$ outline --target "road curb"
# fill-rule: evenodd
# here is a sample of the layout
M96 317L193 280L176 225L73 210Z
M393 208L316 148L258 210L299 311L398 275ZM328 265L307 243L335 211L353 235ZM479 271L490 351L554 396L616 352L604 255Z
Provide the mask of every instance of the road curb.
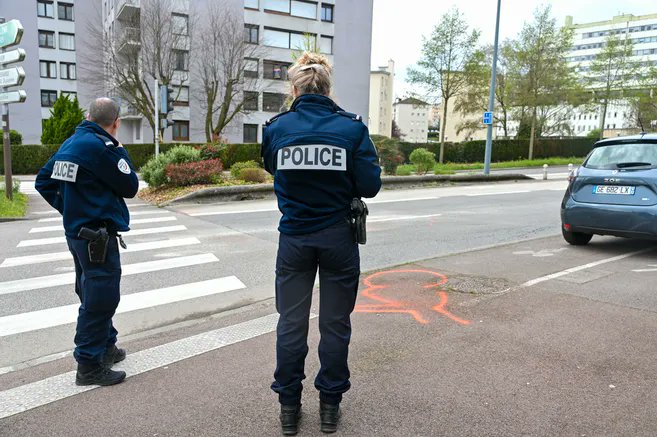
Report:
M28 217L0 217L0 223L15 222L21 221L28 220Z
M167 206L184 202L207 203L219 201L228 201L260 199L274 195L273 184L259 184L255 185L247 185L223 187L214 187L202 189L179 197L161 204L160 206ZM522 180L533 180L533 178L520 174L501 174L497 175L469 174L443 175L405 176L382 176L382 185L387 188L400 188L437 183L479 183Z

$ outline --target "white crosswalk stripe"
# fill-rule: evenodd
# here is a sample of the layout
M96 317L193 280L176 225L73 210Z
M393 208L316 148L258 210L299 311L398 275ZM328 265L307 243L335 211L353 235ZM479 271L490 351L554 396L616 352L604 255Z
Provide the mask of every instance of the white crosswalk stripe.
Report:
M183 231L187 230L187 227L183 225L177 225L173 226L149 228L132 230L122 235L127 236L137 236L155 234L167 233ZM63 243L66 243L66 237L57 237L38 239L24 240L18 243L17 247L26 247L47 245Z
M207 253L198 255L170 258L154 261L131 264L122 266L122 276L126 276L175 268L197 265L219 261L215 255L210 253ZM47 288L57 286L75 284L75 272L30 278L0 282L0 295Z
M130 212L130 217L140 216L147 215L151 215L166 214L170 212L166 210L148 210L146 211L140 211ZM62 222L64 218L60 217L54 217L50 218L38 219L38 223L55 222ZM134 220L131 220L131 223L134 224Z
M66 260L71 260L71 253L68 251L49 253L34 255L7 258L0 264L0 268L13 267L17 266L28 265ZM177 247L200 244L198 238L187 238L164 240L142 243L131 244L127 249L121 251L127 253L167 248Z

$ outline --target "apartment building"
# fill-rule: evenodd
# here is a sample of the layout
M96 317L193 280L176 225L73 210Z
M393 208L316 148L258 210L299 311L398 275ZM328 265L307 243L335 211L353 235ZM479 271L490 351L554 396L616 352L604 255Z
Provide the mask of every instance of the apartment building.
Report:
M632 61L644 66L657 65L657 14L639 15L626 14L615 16L609 20L605 21L576 24L571 16L566 17L566 27L573 29L574 33L574 45L568 56L568 60L582 77L589 77L591 63L602 50L608 37L613 34L622 39L629 38L633 44ZM603 128L607 137L621 135L631 131L634 126L629 106L621 102L613 102L608 109ZM601 118L600 109L581 108L573 108L570 122L575 136L586 136L592 131L600 128Z
M290 90L287 72L293 61L293 54L306 47L309 41L334 64L334 97L340 105L353 112L367 114L369 93L369 68L371 45L372 0L353 2L342 0L175 0L174 14L180 22L177 27L189 30L189 10L201 14L210 2L218 2L228 11L243 15L245 42L258 46L257 57L247 59L245 76L250 79L243 91L246 112L238 115L222 134L224 140L233 143L261 142L263 126L267 120L284 109ZM199 85L190 53L194 40L192 34L189 46L180 48L177 69L179 87L173 86L178 97L171 118L176 123L165 132L165 141L182 142L204 142L206 138L204 124L205 112L200 101ZM139 29L133 29L134 14L139 14L140 0L104 0L103 12L105 28L110 32L139 35ZM122 105L123 125L120 134L122 140L136 143L153 141L150 128L140 115L127 105Z
M95 16L93 12L95 4L100 4L100 0L68 0L64 1L46 0L24 0L20 1L0 1L0 16L8 20L19 19L25 29L20 47L27 52L26 60L20 64L26 72L26 79L21 89L26 90L27 99L24 103L10 105L10 127L22 133L24 144L39 144L42 132L42 120L49 118L51 109L58 96L64 94L75 97L79 91L79 80L80 68L78 56L78 44L86 26L94 24L88 22Z
M403 141L414 143L426 143L428 140L429 118L429 113L431 105L416 98L399 99L393 106L393 117L401 132Z
M370 72L370 88L369 111L369 130L372 135L379 135L390 136L392 131L393 110L392 110L394 87L394 60L389 60L387 65L378 68L380 69Z

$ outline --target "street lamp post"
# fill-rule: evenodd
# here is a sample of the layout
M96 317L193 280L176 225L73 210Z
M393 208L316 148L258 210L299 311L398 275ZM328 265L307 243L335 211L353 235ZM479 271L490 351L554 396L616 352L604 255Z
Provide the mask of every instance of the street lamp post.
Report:
M496 86L496 75L498 54L499 38L499 28L500 18L501 0L498 0L497 5L497 12L495 34L493 57L492 74L489 98L488 113L494 113L494 109ZM492 141L494 122L493 124L492 119L487 128L487 134L485 151L484 170L485 175L490 175L490 167L492 151Z

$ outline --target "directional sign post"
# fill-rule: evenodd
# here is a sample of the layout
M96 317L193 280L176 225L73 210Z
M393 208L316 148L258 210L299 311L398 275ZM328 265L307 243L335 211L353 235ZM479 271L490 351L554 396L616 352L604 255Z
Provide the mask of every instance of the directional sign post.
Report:
M0 103L2 107L3 141L5 182L5 192L8 199L12 200L13 194L11 149L10 142L9 113L9 103L18 103L25 100L26 96L25 91L8 91L6 87L16 86L20 86L23 82L25 78L25 73L22 67L15 67L6 69L0 69ZM0 27L0 68L9 64L22 61L25 57L25 51L21 49L14 50L7 52L6 49L20 43L24 30L19 20L11 20L6 22L1 18Z
M492 125L493 123L493 114L494 113L486 111L488 112L484 112L483 117L483 124L486 125Z

